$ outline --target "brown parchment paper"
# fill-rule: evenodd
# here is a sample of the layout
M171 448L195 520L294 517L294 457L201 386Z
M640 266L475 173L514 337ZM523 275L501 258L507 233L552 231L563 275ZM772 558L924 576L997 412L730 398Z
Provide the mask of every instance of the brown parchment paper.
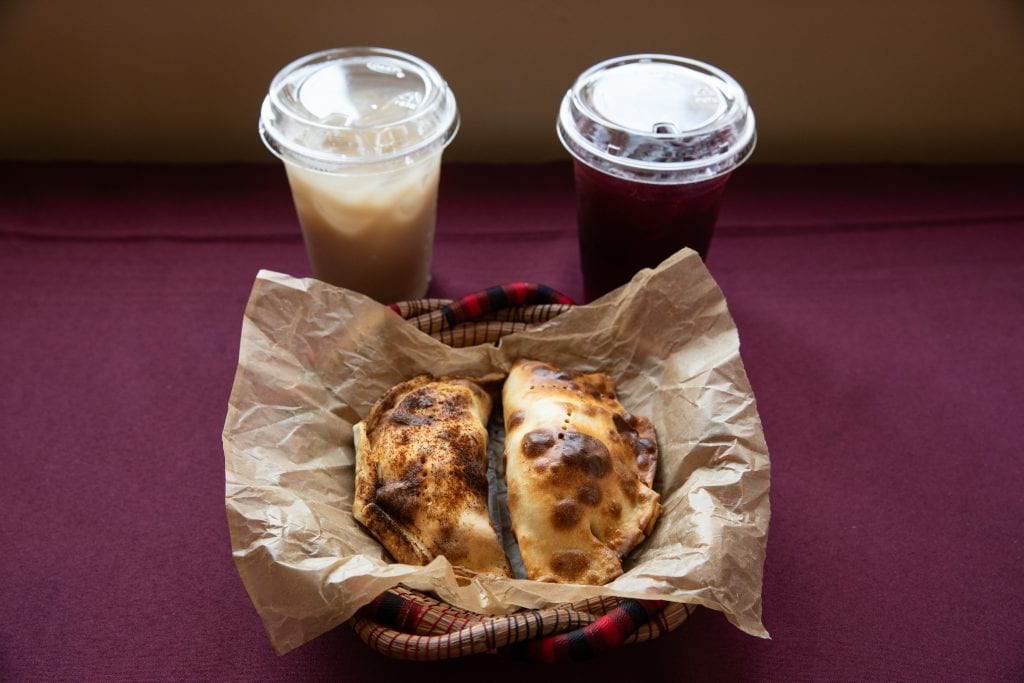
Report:
M233 554L239 573L278 653L284 653L345 621L382 591L401 583L465 609L493 614L606 595L696 603L719 611L749 635L768 637L761 621L761 582L769 515L769 458L753 396L740 358L738 336L722 294L695 252L684 249L653 270L642 270L630 283L587 306L578 306L535 329L505 337L500 344L453 349L418 331L388 308L364 296L316 281L261 270L257 276L243 320L239 362L223 434L226 463L226 504ZM650 417L657 429L660 457L655 484L664 508L653 534L627 558L624 574L605 586L574 586L476 575L452 567L443 556L424 567L389 563L387 553L352 517L354 462L352 428L388 388L419 373L477 375L506 370L519 357L547 360L567 369L608 372L616 382L620 400L629 411Z

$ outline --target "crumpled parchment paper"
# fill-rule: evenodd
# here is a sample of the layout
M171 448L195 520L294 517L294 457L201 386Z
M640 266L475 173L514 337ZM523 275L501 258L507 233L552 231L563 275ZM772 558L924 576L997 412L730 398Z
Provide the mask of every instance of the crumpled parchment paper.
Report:
M454 349L422 333L385 306L352 291L268 271L259 272L245 312L238 365L223 433L226 462L226 506L235 564L277 652L283 654L342 623L381 592L400 583L465 609L494 614L605 595L679 601L717 609L744 632L766 638L761 620L761 582L769 515L770 462L754 398L739 355L739 339L722 294L696 253L687 248L655 268L643 270L627 285L586 306L579 306L534 329L502 338L501 344ZM655 489L661 494L662 514L652 535L627 558L624 574L605 586L575 586L477 575L452 567L443 556L424 567L390 563L387 553L352 517L354 454L352 428L388 388L419 373L478 376L507 369L520 357L549 361L565 369L606 372L615 380L621 402L631 412L649 417L656 427L660 450Z

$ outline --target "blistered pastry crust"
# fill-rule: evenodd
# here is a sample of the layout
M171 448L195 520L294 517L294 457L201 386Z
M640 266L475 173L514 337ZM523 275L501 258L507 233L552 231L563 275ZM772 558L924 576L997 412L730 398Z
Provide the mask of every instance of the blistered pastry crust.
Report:
M603 585L622 573L621 559L651 532L660 510L659 496L652 488L659 452L654 428L647 418L630 415L617 399L612 379L602 373L569 373L543 362L518 360L504 384L503 397L506 432L505 450L509 511L528 577L535 580Z

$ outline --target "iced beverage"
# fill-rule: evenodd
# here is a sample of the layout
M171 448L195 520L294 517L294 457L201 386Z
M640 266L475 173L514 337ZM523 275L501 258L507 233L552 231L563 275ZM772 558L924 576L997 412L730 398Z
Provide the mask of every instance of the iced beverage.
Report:
M721 199L730 173L749 156L755 143L754 116L739 85L722 71L694 60L664 55L634 55L605 61L585 71L566 95L561 106L557 128L560 139L574 158L580 252L586 298L591 300L629 281L642 268L654 266L686 246L707 257Z
M719 204L728 176L724 175L707 181L684 184L660 184L629 181L599 171L579 161L574 161L579 244L586 299L591 300L629 281L640 269L656 266L668 256L685 247L690 247L706 258L718 212Z
M344 48L310 55L290 64L275 77L261 112L260 133L268 148L284 161L310 264L317 279L355 290L387 303L423 297L429 284L441 156L458 128L458 115L453 95L436 70L411 55L378 48Z
M317 279L365 293L382 302L392 302L423 297L429 284L441 156L440 152L415 164L377 172L339 174L323 173L285 164L310 263Z

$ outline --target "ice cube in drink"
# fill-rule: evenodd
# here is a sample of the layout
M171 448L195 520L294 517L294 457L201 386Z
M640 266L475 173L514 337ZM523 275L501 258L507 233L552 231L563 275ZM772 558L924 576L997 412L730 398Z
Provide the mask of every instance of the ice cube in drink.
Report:
M373 172L367 171L342 174L328 174L285 164L311 267L318 279L362 292L380 301L389 302L419 298L425 294L429 281L441 153L408 166L403 165Z

